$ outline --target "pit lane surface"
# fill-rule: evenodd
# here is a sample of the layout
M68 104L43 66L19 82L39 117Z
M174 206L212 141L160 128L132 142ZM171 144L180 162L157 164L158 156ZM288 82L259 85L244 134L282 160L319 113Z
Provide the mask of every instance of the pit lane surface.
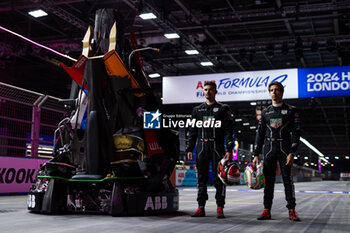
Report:
M177 213L154 216L114 217L107 215L80 214L58 215L45 215L29 213L26 208L27 196L0 196L0 232L5 233L24 232L22 233L41 232L49 233L64 232L87 233L92 232L161 232L221 232L350 232L350 181L324 181L320 182L311 182L295 183L297 205L296 209L302 221L298 222L289 222L282 184L277 184L272 212L272 220L260 221L255 219L263 211L262 199L263 195L262 190L255 192L244 186L231 186L227 188L227 197L224 211L226 219L216 219L215 193L213 188L209 187L209 201L206 207L207 217L195 218L189 217L197 208L195 188L180 188L180 207Z

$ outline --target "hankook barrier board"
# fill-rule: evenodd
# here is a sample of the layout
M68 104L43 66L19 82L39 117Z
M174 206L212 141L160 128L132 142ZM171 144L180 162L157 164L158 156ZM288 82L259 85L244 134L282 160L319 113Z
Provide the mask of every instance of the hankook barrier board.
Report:
M270 70L242 72L209 74L184 76L179 76L163 77L163 104L194 103L204 102L205 99L203 90L205 82L210 81L214 81L217 85L218 92L216 98L219 102L238 101L243 101L262 100L269 99L269 95L267 89L268 84L273 81L279 81L285 86L284 98L288 99L316 97L346 96L350 96L350 66L340 66L338 67L310 68Z
M34 181L39 166L47 161L47 159L36 159L24 158L4 157L0 156L0 194L9 193L24 193L28 192L30 187Z

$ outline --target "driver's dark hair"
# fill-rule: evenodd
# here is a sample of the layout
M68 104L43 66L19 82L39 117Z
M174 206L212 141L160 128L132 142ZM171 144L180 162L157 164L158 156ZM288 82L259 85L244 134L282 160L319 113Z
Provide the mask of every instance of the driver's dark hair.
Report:
M279 82L278 81L274 81L270 83L269 83L268 87L268 91L269 91L271 86L274 85L278 86L278 87L282 93L284 93L284 89L283 85Z
M205 82L204 86L209 85L215 88L216 91L217 87L217 86L215 82L209 81L207 82Z

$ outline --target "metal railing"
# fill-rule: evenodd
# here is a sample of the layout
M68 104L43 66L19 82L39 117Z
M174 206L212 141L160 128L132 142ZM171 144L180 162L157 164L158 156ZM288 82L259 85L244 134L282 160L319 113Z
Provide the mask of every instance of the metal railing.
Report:
M29 157L37 158L38 157L50 157L52 153L54 132L59 122L68 115L67 111L64 108L63 104L60 103L58 98L31 91L20 88L0 82L0 156Z

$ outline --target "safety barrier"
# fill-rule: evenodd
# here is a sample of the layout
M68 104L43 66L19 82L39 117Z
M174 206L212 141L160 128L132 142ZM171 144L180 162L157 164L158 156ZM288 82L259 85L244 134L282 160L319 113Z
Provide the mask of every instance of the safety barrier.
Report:
M51 157L53 146L53 138L54 132L60 120L67 116L67 112L64 108L63 104L59 103L58 98L34 92L6 84L0 82L0 156L21 157L30 157L34 158L43 157Z

